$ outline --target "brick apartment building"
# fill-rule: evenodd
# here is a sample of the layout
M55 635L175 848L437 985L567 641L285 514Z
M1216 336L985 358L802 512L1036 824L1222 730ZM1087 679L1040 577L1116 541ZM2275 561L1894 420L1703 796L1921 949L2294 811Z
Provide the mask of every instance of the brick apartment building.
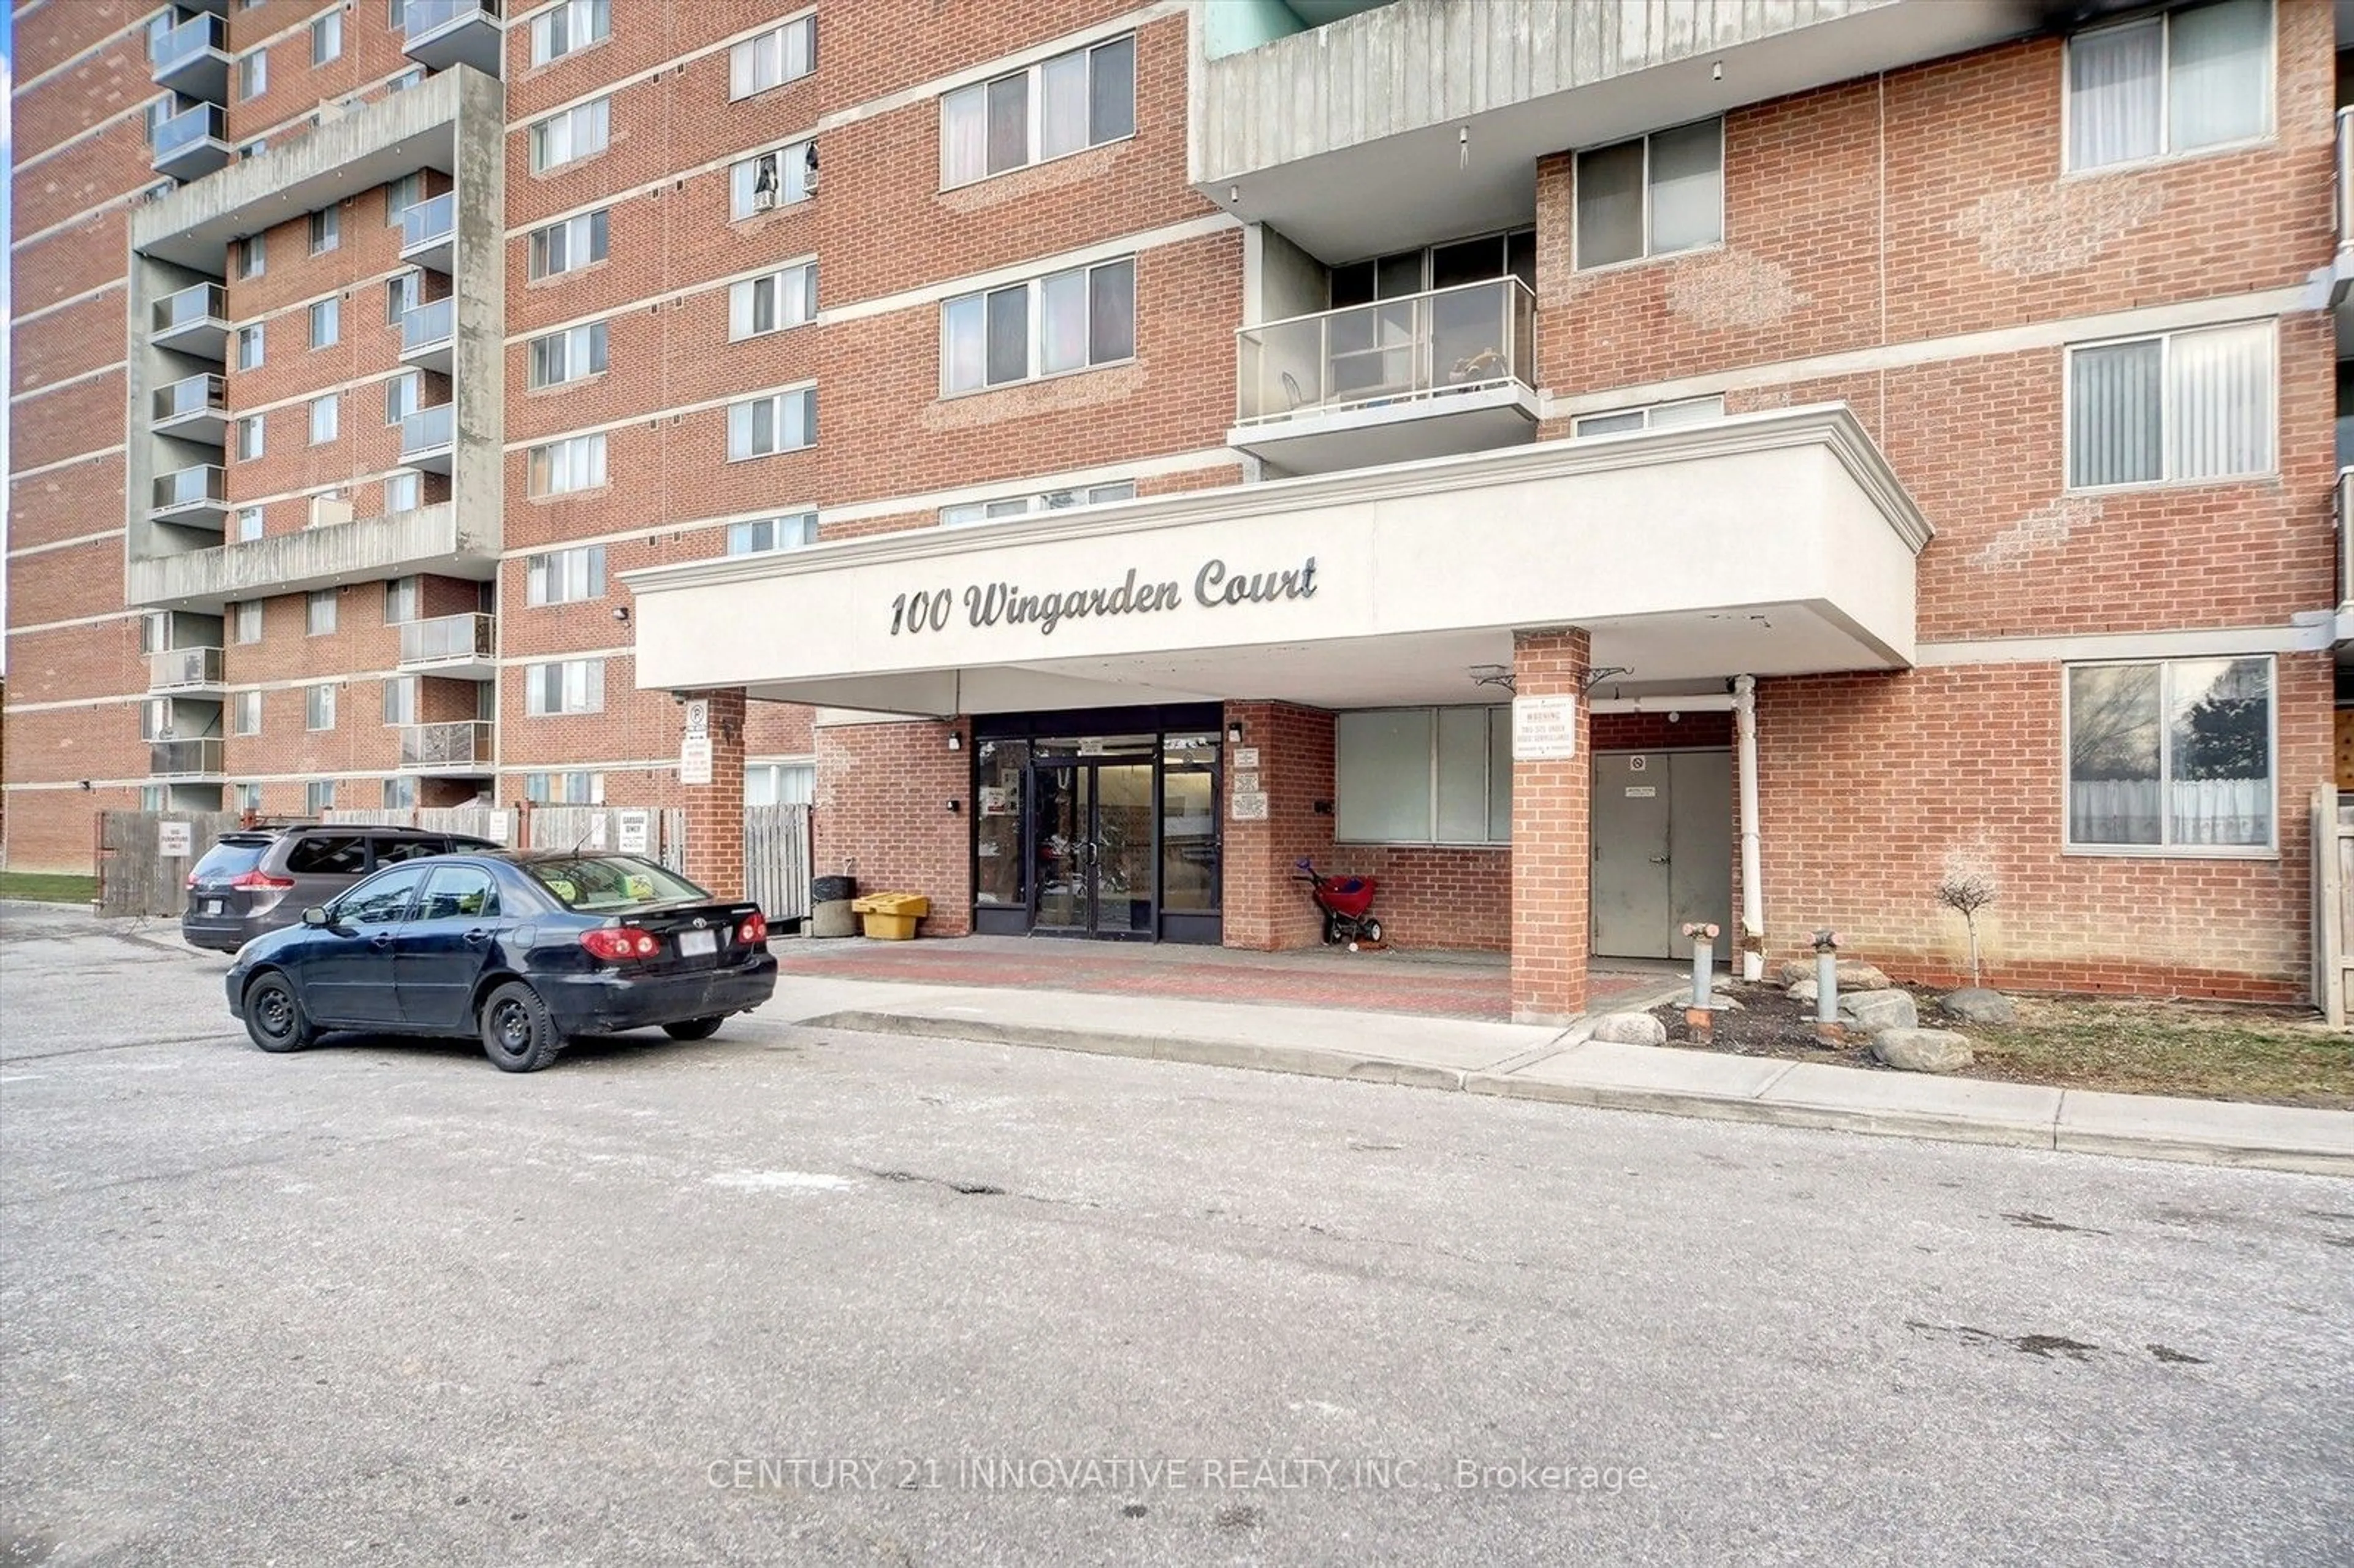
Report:
M2288 998L2307 989L2311 789L2331 779L2341 599L2338 437L2348 383L2341 6L2308 0L2130 6L2102 0L506 0L19 1L6 836L12 865L87 866L96 807L316 809L529 799L688 805L691 865L724 881L743 799L813 798L818 865L932 896L928 927L1283 946L1319 938L1293 861L1375 874L1395 941L1510 950L1519 1016L1578 1012L1588 955L1667 956L1689 919L1727 925L1758 966L1833 923L1852 948L1922 979L1953 972L1963 934L1931 890L1956 865L1997 881L1981 935L2001 982ZM679 782L680 693L711 699L714 783Z

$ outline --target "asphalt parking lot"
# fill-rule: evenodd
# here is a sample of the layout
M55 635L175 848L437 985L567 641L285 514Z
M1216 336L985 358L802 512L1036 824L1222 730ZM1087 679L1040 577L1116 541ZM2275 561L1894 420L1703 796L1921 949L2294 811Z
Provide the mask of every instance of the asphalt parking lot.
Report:
M1848 1560L2342 1563L2354 1559L2354 1183L2303 1177L1638 1117L1400 1088L736 1021L714 1042L588 1042L544 1074L500 1075L470 1045L347 1040L284 1058L246 1045L220 1004L221 959L184 949L175 935L10 911L0 925L0 1563L1276 1563Z

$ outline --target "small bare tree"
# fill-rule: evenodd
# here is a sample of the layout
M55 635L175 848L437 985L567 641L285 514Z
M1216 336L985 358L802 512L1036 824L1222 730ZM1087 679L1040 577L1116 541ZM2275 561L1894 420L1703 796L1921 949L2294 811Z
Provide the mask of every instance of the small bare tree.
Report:
M1970 985L1976 989L1980 983L1979 947L1975 923L1976 914L1997 900L1997 886L1991 875L1979 870L1949 867L1935 888L1938 903L1959 913L1965 919L1969 947Z

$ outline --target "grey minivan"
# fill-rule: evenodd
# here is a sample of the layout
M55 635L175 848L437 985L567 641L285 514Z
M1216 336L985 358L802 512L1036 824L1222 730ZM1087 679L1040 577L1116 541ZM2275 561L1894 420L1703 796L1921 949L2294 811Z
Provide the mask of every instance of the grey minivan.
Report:
M497 848L481 838L416 828L345 824L239 829L223 834L190 872L183 938L194 946L232 953L257 936L299 923L304 907L322 905L374 871L408 860L461 850Z

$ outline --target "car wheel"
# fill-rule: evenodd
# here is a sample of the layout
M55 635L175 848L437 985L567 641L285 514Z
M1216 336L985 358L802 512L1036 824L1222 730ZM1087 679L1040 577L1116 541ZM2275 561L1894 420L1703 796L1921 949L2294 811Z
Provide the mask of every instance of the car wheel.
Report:
M315 1042L316 1034L290 981L281 973L264 974L249 985L244 996L244 1016L249 1038L260 1049L276 1054L304 1049Z
M710 1038L717 1033L723 1022L723 1016L710 1016L680 1022L668 1023L662 1026L665 1033L674 1040L692 1041Z
M483 1047L491 1061L504 1071L518 1073L537 1071L553 1063L564 1044L545 1004L528 986L511 981L493 990L484 1001L480 1014L480 1032Z

